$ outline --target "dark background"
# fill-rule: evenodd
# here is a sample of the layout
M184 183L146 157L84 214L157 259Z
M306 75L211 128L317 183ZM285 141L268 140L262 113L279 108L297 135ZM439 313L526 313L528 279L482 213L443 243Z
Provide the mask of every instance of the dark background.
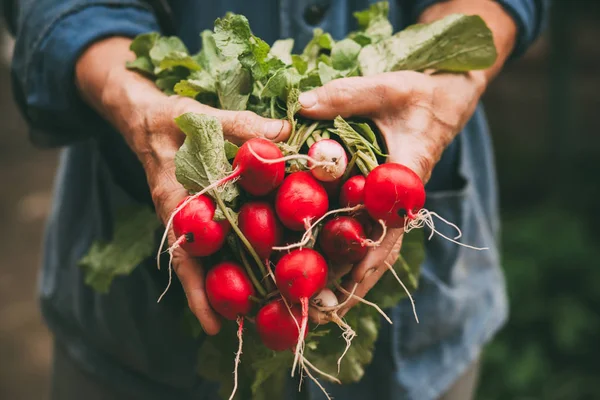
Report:
M524 57L508 66L489 89L484 99L495 144L500 183L503 224L503 257L511 303L511 320L486 352L478 400L575 400L600 399L600 232L600 213L596 214L600 188L600 0L555 0L548 29ZM0 255L0 399L21 400L44 399L48 390L51 354L49 334L40 319L35 292L43 225L50 206L51 187L58 152L33 149L27 140L25 126L11 99L8 64L13 43L1 30L0 36Z

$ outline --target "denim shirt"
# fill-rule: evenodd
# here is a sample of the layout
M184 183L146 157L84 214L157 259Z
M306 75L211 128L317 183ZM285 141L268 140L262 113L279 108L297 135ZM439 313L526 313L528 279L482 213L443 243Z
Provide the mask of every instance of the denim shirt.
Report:
M157 271L151 258L142 264L130 276L115 279L108 294L100 295L87 286L77 263L94 240L111 236L113 215L120 207L136 202L151 202L142 168L119 134L78 98L73 74L75 60L91 42L112 35L129 36L160 29L155 15L146 2L135 0L20 0L15 14L16 46L12 67L13 89L18 103L31 128L31 141L40 146L64 145L58 170L52 211L47 226L39 291L42 310L49 327L81 367L99 379L151 399L215 399L215 385L196 376L198 343L181 329L180 321L186 298L178 284L159 305L156 300L166 284L166 271ZM496 181L492 148L482 105L443 155L427 187L427 207L462 227L464 243L491 248L480 252L466 249L436 237L427 242L419 289L414 295L421 323L415 324L409 302L405 301L390 311L394 325L383 324L373 360L361 382L345 386L327 385L328 392L338 399L405 399L426 400L438 398L458 378L507 319L507 301L498 250L499 223ZM204 0L170 1L177 32L192 52L199 49L199 31L212 28L214 20L230 10L247 16L255 33L270 43L281 37L294 37L298 49L311 38L314 27L321 27L338 39L354 28L351 12L368 7L369 0ZM540 0L499 0L518 25L518 38L511 58L519 57L540 33L548 4ZM390 16L396 30L415 22L422 10L436 2L432 0L390 1ZM322 398L317 389L311 386L312 399ZM440 226L441 233L452 235L445 226Z

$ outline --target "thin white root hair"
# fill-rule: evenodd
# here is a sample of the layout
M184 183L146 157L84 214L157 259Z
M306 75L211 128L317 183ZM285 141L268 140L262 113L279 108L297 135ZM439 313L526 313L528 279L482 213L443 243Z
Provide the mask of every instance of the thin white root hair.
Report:
M286 246L280 247L273 247L273 250L280 251L285 251L300 247L304 247L310 240L312 236L312 230L322 221L328 216L336 213L347 212L353 212L358 210L364 207L363 205L356 205L358 206L342 208L328 211L328 212L318 219L307 228L300 242L294 243Z
M376 247L380 245L383 241L387 233L387 227L384 221L380 219L378 221L382 227L382 233L380 237L377 241L374 241L370 239L364 239L361 243L362 246L369 247Z
M403 288L408 296L411 302L414 316L417 323L419 323L419 321L418 317L414 300L412 296L409 291L396 272L391 264L386 261L384 261L384 263L400 284Z
M464 247L479 251L488 250L488 247L475 247L459 242L455 239L462 237L462 233L459 227L453 223L448 221L435 212L424 209L421 209L413 219L405 218L404 232L408 233L413 229L417 229L426 226L431 229L431 233L429 237L429 241L433 236L436 233L447 240ZM435 229L435 225L433 221L433 216L439 219L456 230L458 234L453 239L446 236Z
M307 155L301 154L295 154L274 159L268 159L264 158L259 155L248 145L248 149L255 158L262 162L266 164L271 164L288 161L295 160L305 160L311 163L310 169L317 167L332 167L336 165L336 162L324 161L319 161Z
M358 301L368 305L374 308L385 318L388 323L393 324L392 320L387 315L378 305L374 303L364 299L361 297L356 295L349 292L345 289L338 283L336 282L335 284L337 289L341 291L345 294L349 296L358 300Z
M302 363L304 364L317 373L337 384L341 384L341 381L337 378L319 369L311 363L304 357L302 357Z
M308 298L301 298L302 313L302 317L301 322L299 326L299 335L295 351L295 355L292 369L291 374L292 378L294 376L294 372L299 360L303 359L304 348L305 344L304 335L305 334L308 322ZM302 368L301 364L299 368Z
M325 389L321 384L311 373L309 369L304 366L303 369L306 373L309 378L320 388L328 400L332 400L332 399ZM303 359L302 364L307 363L311 365L304 357L302 357ZM301 387L301 380L299 388Z
M243 335L243 323L244 319L242 316L238 316L237 319L238 328L237 335L239 344L235 359L234 374L234 386L231 394L228 400L233 400L237 390L238 382L238 368L242 352L243 340L242 333Z
M337 362L337 371L339 375L341 368L341 363L348 351L351 346L352 340L356 337L356 333L351 326L338 316L336 312L332 312L331 315L331 320L338 325L343 332L341 337L346 341L346 346L344 351L338 359Z
M173 268L172 267L173 253L169 248L169 258L168 279L168 283L166 287L162 293L159 297L157 301L158 304L166 294L168 291L171 285L172 281L172 272Z

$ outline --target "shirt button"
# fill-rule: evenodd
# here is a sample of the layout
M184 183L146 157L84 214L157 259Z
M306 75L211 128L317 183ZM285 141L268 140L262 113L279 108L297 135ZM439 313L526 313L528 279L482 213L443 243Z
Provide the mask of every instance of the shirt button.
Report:
M326 2L322 2L319 4L313 4L306 7L303 14L303 18L307 24L314 26L320 23L323 19L329 7L329 4L323 4Z

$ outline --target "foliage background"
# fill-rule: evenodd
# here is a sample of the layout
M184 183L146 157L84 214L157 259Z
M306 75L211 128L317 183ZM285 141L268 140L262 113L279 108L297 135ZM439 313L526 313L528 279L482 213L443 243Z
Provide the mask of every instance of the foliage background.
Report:
M501 190L503 217L503 256L511 304L511 321L485 353L478 400L583 400L600 398L600 369L596 360L600 357L600 248L600 214L595 213L600 193L600 2L595 0L555 0L547 31L523 58L509 65L489 89L484 99L495 143ZM0 272L0 398L15 400L44 399L48 389L52 343L39 315L35 292L41 234L50 204L50 191L57 153L32 149L27 141L24 125L13 104L9 89L8 60L12 46L0 26L0 186Z

